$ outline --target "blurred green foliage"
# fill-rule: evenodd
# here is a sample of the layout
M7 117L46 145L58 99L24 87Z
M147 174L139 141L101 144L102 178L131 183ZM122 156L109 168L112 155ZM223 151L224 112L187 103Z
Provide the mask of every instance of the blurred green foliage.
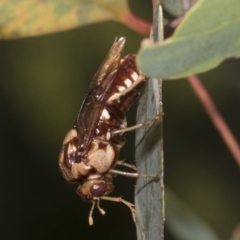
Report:
M26 1L18 0L2 0L0 3L0 39L10 39L34 36L56 32L84 26L92 23L112 20L119 21L123 20L123 16L129 12L128 7L127 0L116 1L110 0L55 0L40 1L24 0Z

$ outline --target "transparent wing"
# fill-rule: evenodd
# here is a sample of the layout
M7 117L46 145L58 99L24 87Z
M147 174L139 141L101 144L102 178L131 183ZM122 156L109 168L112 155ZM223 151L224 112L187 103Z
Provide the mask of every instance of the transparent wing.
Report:
M116 37L114 41L114 42L108 53L107 57L106 57L96 73L95 74L92 81L90 85L90 89L95 86L97 85L101 85L103 81L105 81L108 75L115 70L116 70L119 65L119 61L120 62L126 38L122 37L118 39Z
M87 150L91 142L100 113L102 104L104 99L105 91L106 87L111 84L115 77L121 58L123 49L125 42L125 38L120 38L115 40L107 56L96 73L90 85L89 91L86 95L77 117L76 124L75 122L75 127L78 131L79 145L83 145L84 149Z

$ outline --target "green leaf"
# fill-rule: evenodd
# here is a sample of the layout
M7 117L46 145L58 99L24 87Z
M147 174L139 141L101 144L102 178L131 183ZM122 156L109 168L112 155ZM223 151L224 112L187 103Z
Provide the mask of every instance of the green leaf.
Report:
M42 1L38 0L2 0L0 3L0 39L18 38L38 35L60 31L82 26L91 23L109 20L121 20L128 12L127 0L116 1L112 0L46 0Z
M162 4L165 10L169 12L171 14L175 16L181 16L185 14L198 0L161 0Z
M219 239L213 230L202 220L185 204L171 192L168 190L166 193L166 226L175 237L179 240L219 240Z
M141 49L137 58L137 62L140 69L147 75L151 77L168 78L172 79L185 77L191 75L207 71L219 65L224 60L231 57L240 57L240 7L239 0L231 0L227 1L223 0L199 0L188 13L185 18L176 30L173 36L162 43L154 45L150 40L143 41Z

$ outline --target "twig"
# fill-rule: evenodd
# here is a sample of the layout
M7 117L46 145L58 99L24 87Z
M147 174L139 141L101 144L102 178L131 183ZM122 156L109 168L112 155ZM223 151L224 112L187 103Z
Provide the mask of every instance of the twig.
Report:
M202 84L197 76L192 76L188 77L188 79L189 84L190 84L198 97L209 116L213 123L216 128L220 134L223 140L229 149L239 167L240 167L240 148L238 143L228 126L219 112L217 108L209 95Z
M128 27L144 36L149 36L151 28L151 23L140 18L135 15L131 12L128 12L128 13L122 16L121 21L124 25L128 26Z

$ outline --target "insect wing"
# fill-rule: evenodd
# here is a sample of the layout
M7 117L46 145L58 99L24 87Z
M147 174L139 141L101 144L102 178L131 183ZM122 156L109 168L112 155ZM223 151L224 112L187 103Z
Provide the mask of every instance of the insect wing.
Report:
M126 39L122 37L118 39L116 37L114 41L114 42L108 53L107 57L106 57L96 73L95 74L93 79L90 85L90 89L97 85L101 85L103 81L105 81L108 75L118 68L121 58L124 46Z
M80 109L76 122L75 127L78 132L79 146L83 147L86 152L90 144L95 131L95 125L99 119L100 111L103 103L106 87L114 80L118 67L120 63L122 53L125 41L125 38L115 39L115 40L106 58L94 76L87 94Z

